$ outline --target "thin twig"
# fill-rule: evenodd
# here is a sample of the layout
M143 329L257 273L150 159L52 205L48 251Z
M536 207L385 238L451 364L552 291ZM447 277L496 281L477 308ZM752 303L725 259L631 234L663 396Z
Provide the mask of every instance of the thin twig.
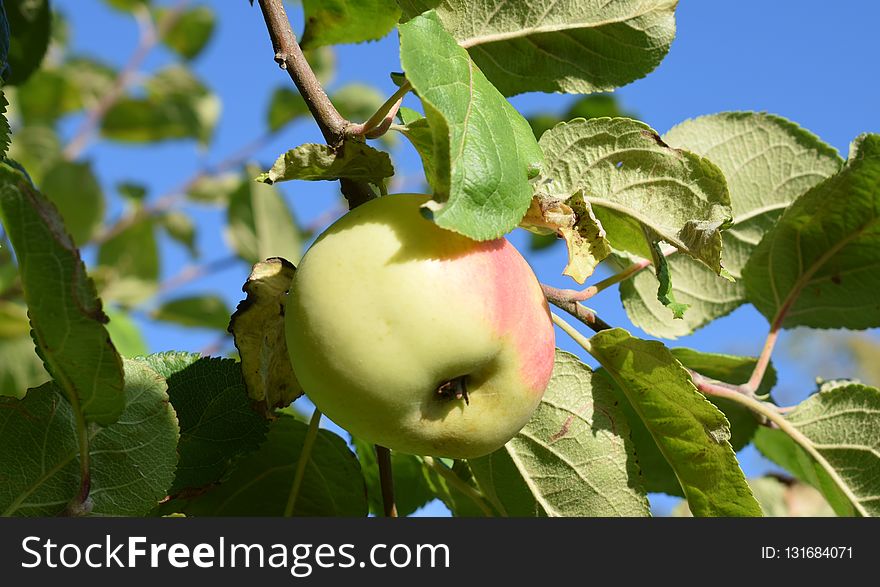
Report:
M292 31L282 0L258 0L275 53L274 58L281 68L285 69L296 86L317 123L327 143L335 147L342 143L345 129L349 122L336 110L307 61Z
M547 301L565 311L577 319L596 332L611 329L612 327L599 317L591 310L578 302L573 300L566 294L566 290L562 290L545 284L541 284L542 289Z
M75 160L86 147L107 113L118 101L136 78L144 61L154 47L180 17L189 0L179 0L177 4L167 12L158 23L153 23L149 12L145 9L137 15L141 28L140 40L129 60L123 68L108 91L103 95L93 109L88 112L85 119L63 152L63 157L68 160Z
M380 482L383 501L383 509L385 517L398 517L398 514L395 501L390 449L377 445L375 445L377 459L380 476Z
M391 125L402 103L403 98L411 89L411 83L407 81L387 100L378 109L365 123L349 125L346 130L346 134L362 135L372 139L377 138L385 134Z
M296 503L306 471L307 466L311 458L312 449L317 435L322 414L318 409L315 409L312 416L304 439L302 448L298 459L295 473L287 503L284 512L284 517L291 517L294 512Z
M234 255L230 255L204 263L191 265L186 266L175 275L160 284L158 289L158 293L166 293L203 277L222 271L240 262L240 258Z

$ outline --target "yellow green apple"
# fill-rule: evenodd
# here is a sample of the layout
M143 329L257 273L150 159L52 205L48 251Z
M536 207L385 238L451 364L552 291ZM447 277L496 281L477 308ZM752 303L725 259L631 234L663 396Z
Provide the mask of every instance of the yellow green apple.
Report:
M420 209L431 197L412 193L377 198L349 212L324 232L308 250L297 269L286 304L286 339L294 371L306 394L325 415L357 437L405 453L461 458L479 457L500 448L524 426L539 403L550 378L554 355L554 333L547 305L534 273L518 251L504 238L481 243L441 228L423 216Z

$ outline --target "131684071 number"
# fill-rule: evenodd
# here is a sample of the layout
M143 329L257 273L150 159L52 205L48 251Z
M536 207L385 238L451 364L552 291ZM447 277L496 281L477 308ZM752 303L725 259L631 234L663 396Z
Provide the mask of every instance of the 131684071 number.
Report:
M761 552L762 558L767 559L853 559L853 551L851 546L789 546L781 547L763 546Z

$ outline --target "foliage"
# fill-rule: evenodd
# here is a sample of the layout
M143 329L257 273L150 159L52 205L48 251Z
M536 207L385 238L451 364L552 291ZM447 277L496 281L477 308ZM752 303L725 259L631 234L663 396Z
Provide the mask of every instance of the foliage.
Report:
M399 148L408 142L418 155L433 199L421 211L438 225L477 240L492 240L520 227L533 232L535 249L563 239L569 262L559 270L586 289L549 294L557 325L599 364L594 369L573 354L557 351L552 380L534 416L506 446L485 457L463 460L393 453L391 467L399 514L408 516L437 498L456 516L649 516L649 491L685 497L676 513L703 516L809 515L880 516L880 397L876 342L869 333L814 332L808 329L864 330L880 326L877 267L880 262L880 134L856 136L846 160L818 137L783 117L757 112L723 112L683 121L662 136L619 105L611 91L651 73L665 57L676 33L675 0L571 1L537 9L528 0L335 0L290 7L307 61L343 122L321 142L286 144L274 163L254 160L262 147L295 138L287 131L307 122L324 94L281 84L271 92L253 143L157 194L145 182L151 148L214 149L224 121L239 116L214 93L220 82L195 73L223 26L210 2L157 5L145 0L105 0L116 18L137 20L144 32L134 56L122 70L103 57L70 52L65 17L50 0L22 0L0 4L0 515L360 516L383 513L383 462L367 442L302 421L302 390L288 359L283 322L288 289L306 245L346 204L340 195L325 217L303 224L279 182L339 182L349 201L383 196L400 182ZM771 323L766 345L758 357L709 353L639 338L622 328L610 328L579 304L615 284L631 325L666 341L688 335L749 303ZM848 350L847 368L866 381L828 380L798 406L776 406L777 375L769 360L780 331L804 326L799 342ZM397 28L402 71L391 76L400 89L392 96L361 82L334 86L334 45L380 40ZM171 335L153 355L141 330L145 323L214 333L213 358L175 351ZM250 274L234 314L220 291L184 287L229 266ZM527 119L506 98L528 91L579 94L562 112L537 111ZM141 149L145 168L109 173L93 140ZM751 443L788 475L747 480L735 454ZM204 249L203 213L223 217L226 255ZM168 247L183 250L190 264L169 276ZM558 316L563 310L597 332L589 338ZM166 49L158 66L140 67L157 43ZM807 356L803 361L824 377L826 365ZM611 269L611 277L594 279L599 268Z

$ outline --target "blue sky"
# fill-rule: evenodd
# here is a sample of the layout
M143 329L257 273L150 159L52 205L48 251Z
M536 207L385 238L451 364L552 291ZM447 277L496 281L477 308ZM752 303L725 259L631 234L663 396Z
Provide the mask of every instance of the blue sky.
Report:
M681 0L677 13L677 37L669 54L654 73L617 91L623 106L662 133L687 118L728 110L766 111L784 116L809 129L846 155L850 141L861 132L880 132L880 79L876 74L876 23L880 21L880 3L861 0L838 0L832 4L818 0ZM184 181L203 165L215 163L262 134L269 95L276 87L290 85L289 77L272 62L272 51L259 10L244 0L211 1L220 21L213 41L194 64L195 71L223 100L223 112L214 143L204 152L189 141L142 147L95 142L83 155L93 161L108 194L117 182L130 179L148 185L154 198ZM74 52L91 54L120 67L137 44L137 28L132 18L107 8L101 0L54 0L53 4L70 20ZM337 48L337 73L328 90L353 82L368 82L390 95L395 89L387 73L400 70L396 33L378 42ZM748 306L675 343L706 351L758 354L767 330L767 321ZM336 184L295 182L280 186L300 222L307 224L335 205L338 192ZM151 350L200 350L217 339L215 333L140 322ZM774 396L782 404L794 403L812 389L814 376L844 376L848 373L812 373L781 354L775 361L781 379ZM249 267L241 263L168 294L218 293L234 308ZM230 255L222 236L223 211L188 205L200 227L198 245L205 262ZM287 148L305 142L322 140L311 120L297 122L255 155L256 160L266 165ZM572 288L575 284L560 274L566 259L564 247L528 256L541 281ZM511 100L524 113L562 109L575 98L563 95L528 94ZM591 300L591 305L611 325L629 326L614 288ZM394 165L410 186L417 186L420 170L417 156L399 140ZM188 261L179 245L162 240L164 276L175 275ZM768 465L749 448L740 456L748 475L760 474ZM173 59L161 46L148 57L145 70L152 71ZM296 4L289 4L294 30L301 30L302 16ZM579 348L560 334L559 347L583 355ZM524 252L525 234L513 233L510 239ZM80 120L73 118L64 122L65 133L75 129ZM671 502L658 497L654 502L659 511L665 511ZM782 337L809 337L809 331L796 330ZM110 217L120 214L118 201L110 206ZM416 106L411 96L406 104Z

